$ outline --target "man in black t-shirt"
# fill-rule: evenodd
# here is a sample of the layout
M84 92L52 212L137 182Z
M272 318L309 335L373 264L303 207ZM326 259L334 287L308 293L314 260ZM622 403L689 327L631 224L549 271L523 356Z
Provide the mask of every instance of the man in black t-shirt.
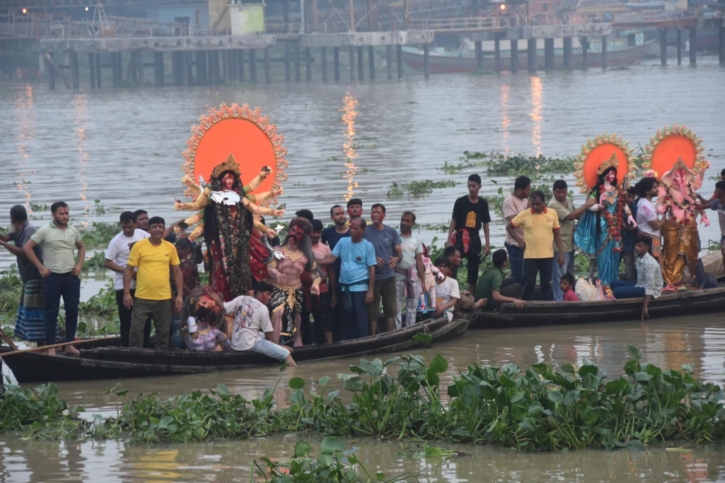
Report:
M469 195L457 199L454 205L451 223L449 229L447 246L455 246L460 252L462 257L467 259L468 272L467 281L469 290L474 293L478 277L482 251L485 258L490 252L489 224L491 220L487 201L479 197L478 193L481 188L481 177L475 173L468 177L468 185ZM485 238L485 246L482 247L479 232L482 226ZM457 269L452 276L457 277Z

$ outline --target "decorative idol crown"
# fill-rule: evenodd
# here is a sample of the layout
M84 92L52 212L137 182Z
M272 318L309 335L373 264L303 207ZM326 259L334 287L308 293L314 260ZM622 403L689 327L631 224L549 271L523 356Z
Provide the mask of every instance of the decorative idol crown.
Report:
M611 157L603 162L602 163L597 171L597 175L602 175L607 169L612 168L619 169L619 161L617 158L616 153L613 153Z

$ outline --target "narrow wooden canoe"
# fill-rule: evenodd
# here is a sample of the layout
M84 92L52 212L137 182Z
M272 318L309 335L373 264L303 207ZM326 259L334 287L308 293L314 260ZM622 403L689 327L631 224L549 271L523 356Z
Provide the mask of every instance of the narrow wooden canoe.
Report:
M577 324L641 319L642 298L608 301L582 302L527 302L523 309L518 309L512 304L503 304L499 312L478 311L471 316L470 329L487 329ZM664 295L651 301L647 307L651 318L719 312L725 312L725 288L691 291Z
M184 351L156 351L152 349L139 349L119 348L112 340L107 344L99 343L98 347L81 350L81 356L53 356L31 353L10 356L4 361L13 372L19 383L115 379L201 373L221 370L229 370L258 365L277 364L275 360L249 352L225 352L211 353ZM468 326L468 319L457 319L450 323L445 319L435 319L396 331L354 340L325 345L299 348L292 354L296 361L304 361L355 356L362 356L407 350L422 345L412 337L419 333L430 334L436 343L462 336ZM12 349L2 347L0 352L8 352Z

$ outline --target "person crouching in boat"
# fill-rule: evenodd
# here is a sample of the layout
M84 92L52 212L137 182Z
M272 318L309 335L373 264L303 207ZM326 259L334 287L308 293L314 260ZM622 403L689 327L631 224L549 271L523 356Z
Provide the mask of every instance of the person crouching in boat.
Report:
M663 282L663 278L661 268L659 264L653 256L649 254L652 243L652 239L648 236L639 234L635 240L635 248L637 280L636 284L626 281L618 280L612 281L610 286L616 299L634 298L643 297L642 312L642 321L645 317L649 317L648 309L648 305L652 298L657 298L662 294Z
M231 348L229 338L219 327L224 327L224 317L220 308L215 300L207 294L211 290L208 288L203 290L194 290L186 300L181 318L186 324L181 330L183 340L189 350L206 352L219 351Z
M293 367L297 366L291 355L291 349L274 342L274 333L267 306L271 299L274 288L271 284L261 281L256 284L254 297L242 295L235 298L229 302L224 302L219 295L209 289L205 294L215 301L225 315L231 316L226 319L226 331L231 340L231 349L237 351L248 351L264 355L282 362L286 362Z

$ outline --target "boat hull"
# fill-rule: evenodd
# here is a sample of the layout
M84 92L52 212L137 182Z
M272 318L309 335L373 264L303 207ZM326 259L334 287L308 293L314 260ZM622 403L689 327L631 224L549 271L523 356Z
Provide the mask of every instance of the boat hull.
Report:
M476 58L465 56L460 57L436 55L432 52L429 56L429 72L434 73L451 73L474 72L479 70ZM623 49L607 51L607 67L613 67L631 65L641 62L650 49L654 41ZM416 52L404 49L403 58L406 64L417 71L424 71L424 57L422 51ZM587 67L602 67L602 53L589 51L587 57ZM496 71L495 58L487 52L483 60L483 70ZM554 58L554 69L564 69L564 59L562 51L556 50ZM573 52L572 59L574 68L583 68L583 57L581 52ZM505 72L511 69L511 55L501 56L501 67ZM527 53L519 51L518 57L520 70L525 70L527 66ZM545 69L545 61L543 51L538 51L537 56L537 69L541 70Z
M156 351L152 349L119 348L112 340L110 345L81 350L81 356L53 356L31 353L27 353L10 356L4 361L13 372L19 383L115 379L203 373L221 370L229 370L260 365L279 364L275 360L249 352L222 352ZM450 323L445 319L436 319L394 332L326 345L305 347L296 349L293 356L297 362L313 360L370 355L407 350L423 345L412 337L419 333L431 334L437 343L462 336L468 326L468 320L457 319ZM11 349L0 348L0 353Z
M543 326L635 320L641 319L642 298L607 301L585 302L527 302L523 309L516 309L513 304L504 304L499 312L477 312L471 318L470 329L488 329ZM725 312L725 287L707 290L664 295L651 301L647 307L651 318L721 312Z

